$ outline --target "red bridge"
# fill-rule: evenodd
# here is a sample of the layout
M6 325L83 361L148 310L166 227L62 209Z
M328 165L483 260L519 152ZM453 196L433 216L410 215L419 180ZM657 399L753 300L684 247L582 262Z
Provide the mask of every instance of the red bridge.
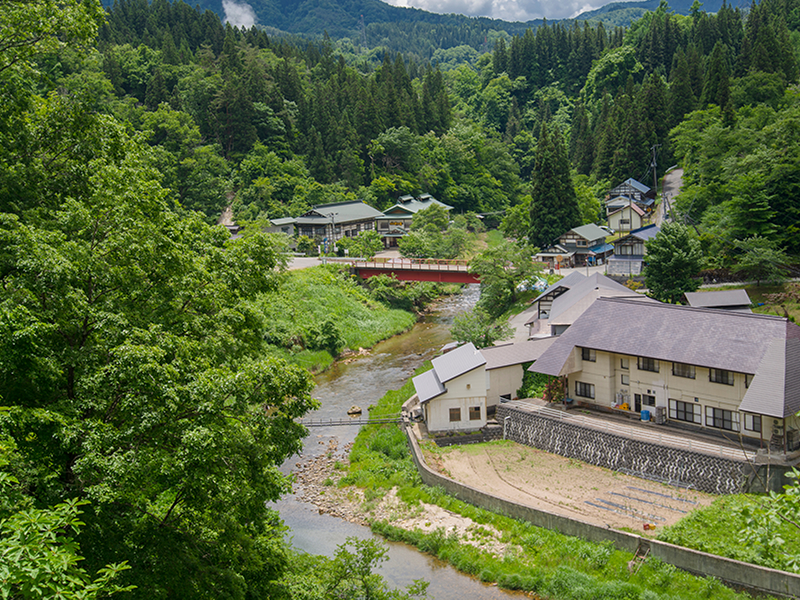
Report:
M346 262L351 265L351 270L363 278L367 278L382 274L393 275L399 280L406 281L428 281L448 283L479 283L478 277L468 271L468 260L418 259L398 258L396 259L381 259L370 261L340 260L336 262Z

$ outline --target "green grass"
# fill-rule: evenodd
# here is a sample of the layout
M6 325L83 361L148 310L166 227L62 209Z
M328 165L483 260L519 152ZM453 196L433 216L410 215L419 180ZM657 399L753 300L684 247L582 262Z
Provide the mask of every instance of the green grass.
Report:
M450 563L461 571L505 588L535 593L550 600L676 600L680 599L743 600L751 597L727 588L715 579L695 577L672 566L653 559L646 561L635 575L628 571L628 562L634 557L629 553L615 550L610 543L595 544L544 529L464 503L441 490L423 485L411 459L404 433L395 425L362 427L351 452L349 472L341 484L363 487L377 493L397 486L398 497L410 506L419 506L421 502L438 506L471 519L479 525L496 529L509 548L501 557L460 541L457 536L440 528L429 533L403 530L383 521L372 522L372 530L390 540L405 542ZM415 391L410 380L401 389L387 393L370 412L372 416L397 414L401 406ZM479 444L463 448L465 452L479 451ZM720 526L720 536L731 535ZM429 362L417 372L431 368ZM490 443L502 445L510 442L499 441Z
M659 531L658 539L670 543L750 563L779 569L790 570L789 565L767 557L759 547L740 541L738 532L747 525L741 511L755 507L766 499L762 496L748 495L743 494L727 496L717 499L712 505L698 509L674 525ZM777 525L772 535L783 538L786 542L785 551L790 554L800 554L800 538L796 528L784 522Z
M416 320L416 316L410 312L388 308L373 299L365 289L334 264L289 272L279 289L260 298L256 307L263 316L267 325L267 340L275 354L314 371L326 368L335 359L329 352L313 347L310 333L314 328L327 321L332 321L338 329L346 348L354 350L372 346L379 341L411 328Z

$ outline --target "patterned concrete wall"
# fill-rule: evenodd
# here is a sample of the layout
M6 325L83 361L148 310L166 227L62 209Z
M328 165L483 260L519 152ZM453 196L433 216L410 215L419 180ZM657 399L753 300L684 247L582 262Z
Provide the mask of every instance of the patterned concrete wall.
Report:
M506 416L510 417L506 422L506 438L519 443L535 447L559 455L580 460L586 463L715 494L731 494L740 492L745 488L747 466L744 462L622 437L501 405L497 411L497 421L503 423Z

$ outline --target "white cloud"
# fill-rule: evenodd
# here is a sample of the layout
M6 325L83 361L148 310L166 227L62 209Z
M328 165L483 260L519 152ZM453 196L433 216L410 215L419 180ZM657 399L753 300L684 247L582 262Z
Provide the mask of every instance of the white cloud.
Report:
M544 18L553 19L571 18L586 10L593 10L608 3L608 0L460 0L382 0L390 4L403 7L417 8L436 13L454 13L472 16L482 16L510 21L526 21Z
M251 6L247 3L239 4L231 0L223 0L223 9L225 13L225 21L234 26L248 28L252 27L256 21L256 16Z

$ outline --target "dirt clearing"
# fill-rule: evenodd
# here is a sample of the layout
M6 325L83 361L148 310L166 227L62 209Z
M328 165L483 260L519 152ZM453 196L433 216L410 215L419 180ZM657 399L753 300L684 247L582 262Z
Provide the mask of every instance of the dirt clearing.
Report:
M502 498L545 511L598 525L627 530L646 535L655 533L662 527L673 524L695 509L710 504L717 497L618 473L507 441L486 444L457 446L441 449L425 448L425 458L430 466L452 479ZM650 525L655 525L655 532L650 529Z

